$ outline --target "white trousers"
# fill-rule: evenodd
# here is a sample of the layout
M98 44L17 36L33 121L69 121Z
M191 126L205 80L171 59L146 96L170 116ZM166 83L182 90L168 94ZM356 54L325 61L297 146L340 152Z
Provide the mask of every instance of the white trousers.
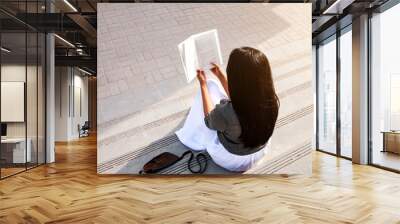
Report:
M185 122L182 128L176 132L179 139L182 143L193 150L198 151L206 150L216 164L230 171L241 172L248 170L259 160L264 156L264 151L267 147L252 154L242 156L233 154L226 150L219 140L217 135L217 131L209 129L205 124L201 93L200 91L196 96ZM219 103L221 99L228 98L222 86L216 80L207 80L207 85L211 99L214 105Z

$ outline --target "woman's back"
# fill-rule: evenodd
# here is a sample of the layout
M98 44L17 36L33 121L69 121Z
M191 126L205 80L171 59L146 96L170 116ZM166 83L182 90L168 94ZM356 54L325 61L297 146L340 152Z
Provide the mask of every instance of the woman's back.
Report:
M231 101L227 99L223 99L216 106L212 112L205 117L205 123L207 127L211 129L216 130L218 134L218 138L224 147L230 152L236 155L246 155L254 153L258 151L264 147L264 145L257 147L252 148L246 147L240 137L242 132L240 123Z

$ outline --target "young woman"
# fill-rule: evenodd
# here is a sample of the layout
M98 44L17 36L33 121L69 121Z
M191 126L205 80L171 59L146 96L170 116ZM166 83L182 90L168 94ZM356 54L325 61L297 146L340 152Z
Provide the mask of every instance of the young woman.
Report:
M198 70L197 75L200 85L200 93L196 98L183 127L176 133L181 142L194 150L206 150L216 164L230 171L242 172L248 170L263 156L270 138L273 132L278 115L279 105L279 100L275 91L269 62L265 54L256 49L248 47L242 47L233 50L230 54L226 70L227 79L218 65L213 64L211 71L220 82L211 79L207 80L203 70Z

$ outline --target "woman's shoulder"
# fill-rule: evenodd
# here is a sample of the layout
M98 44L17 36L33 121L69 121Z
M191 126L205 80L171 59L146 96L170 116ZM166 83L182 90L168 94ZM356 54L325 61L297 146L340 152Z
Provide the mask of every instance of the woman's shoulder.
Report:
M230 123L236 123L232 121L237 121L237 116L234 110L232 103L229 99L222 99L219 104L216 105L216 108L221 115L226 119L224 120L230 121Z
M221 99L219 103L219 104L216 105L216 109L222 112L223 111L227 110L231 110L232 108L231 101L228 99Z
M226 105L231 103L230 99L221 99L220 102L221 105Z

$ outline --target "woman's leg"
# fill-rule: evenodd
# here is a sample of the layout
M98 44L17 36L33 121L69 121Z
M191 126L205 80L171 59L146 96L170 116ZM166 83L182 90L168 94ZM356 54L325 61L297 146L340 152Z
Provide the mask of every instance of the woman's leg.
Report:
M182 128L176 132L179 139L183 144L190 148L194 150L202 150L206 149L206 145L215 134L215 131L209 129L205 126L202 99L200 90L196 96L188 115ZM209 92L211 98L214 105L219 103L221 99L227 98L225 93L221 86L214 80L207 80L207 85Z

